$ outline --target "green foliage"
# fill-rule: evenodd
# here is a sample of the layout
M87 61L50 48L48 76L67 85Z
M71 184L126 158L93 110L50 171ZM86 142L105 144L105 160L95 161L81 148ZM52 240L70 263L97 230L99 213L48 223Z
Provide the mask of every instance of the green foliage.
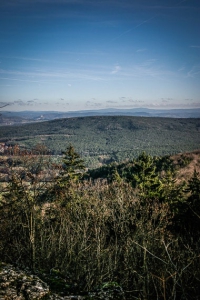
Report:
M116 282L105 282L107 283L103 283L101 288L103 289L107 289L111 287L119 287L119 284Z
M128 299L197 299L200 293L199 284L200 275L199 260L200 241L199 204L200 181L199 175L195 170L191 179L183 185L175 180L175 175L170 158L152 157L144 152L139 155L137 159L121 164L114 163L89 172L87 177L83 178L84 163L74 148L70 145L63 154L62 164L48 164L49 175L44 167L47 161L46 155L43 159L25 154L23 163L20 167L13 162L9 167L9 182L4 182L0 203L0 255L2 260L9 262L15 262L19 265L41 270L53 289L66 295L70 293L84 293L98 290L101 295L106 290L113 291L111 299L115 299L115 289L122 289ZM167 161L171 163L167 168Z
M188 186L188 190L190 193L187 203L189 207L190 211L192 211L193 219L196 226L200 226L200 178L199 173L195 172L197 171L195 169L194 172L193 176L189 181ZM194 229L195 231L195 228Z
M62 181L66 181L70 180L77 181L81 179L83 175L83 171L85 170L84 160L81 159L79 154L77 153L72 145L70 145L64 153L63 151L63 155L64 155L62 159L63 163L63 167L62 165L63 170L60 175L62 176Z
M133 168L132 181L133 186L138 188L140 192L141 197L145 199L150 198L148 199L160 198L160 193L162 186L162 184L156 171L156 166L155 166L153 158L149 155L147 155L144 151L136 160Z
M117 168L114 168L112 171L110 178L108 177L112 182L116 182L120 183L122 180L122 179L119 174L117 170Z
M200 228L200 182L199 173L197 173L195 169L192 177L188 182L188 184L185 189L185 201L182 201L182 205L179 204L179 211L175 218L176 222L178 219L179 223L179 227L183 228L185 229L184 233L185 235L185 230L190 236L191 237L195 239L195 240L199 238L199 230L196 228Z
M190 198L189 196L189 200L191 204L193 203L195 207L195 204L200 205L200 181L199 174L196 170L195 168L193 175L193 177L189 180L188 185L188 189L191 193Z
M179 159L178 162L179 166L183 167L188 165L190 163L191 159L191 158L183 154L182 154Z
M64 204L62 205L64 205L68 204L72 199L73 201L74 189L74 184L78 183L82 178L84 174L85 169L84 162L80 157L81 156L77 153L72 145L70 145L63 154L62 163L63 164L59 166L59 171L51 188L46 194L45 196L53 201L58 200Z
M143 150L150 155L163 156L198 149L200 142L200 135L197 129L199 125L199 119L184 119L166 118L134 117L126 116L102 117L71 118L63 119L40 123L29 124L18 126L1 127L0 137L0 141L10 144L18 144L29 149L34 149L36 144L41 145L41 140L48 150L54 155L60 155L65 149L66 142L71 143L84 159L87 166L91 168L95 168L103 164L109 164L115 161L120 162L126 160L131 160L138 157ZM184 157L182 161L184 165L186 161ZM47 150L38 149L40 151Z
M156 170L159 172L163 171L167 172L172 173L175 171L175 166L172 159L169 155L164 155L166 156L156 157L155 162L156 166Z

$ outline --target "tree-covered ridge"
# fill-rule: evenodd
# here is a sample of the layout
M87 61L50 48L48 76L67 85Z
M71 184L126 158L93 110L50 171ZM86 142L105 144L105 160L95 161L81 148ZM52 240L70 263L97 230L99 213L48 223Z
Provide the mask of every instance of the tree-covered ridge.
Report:
M200 237L200 181L199 170L200 156L199 152L188 153L174 157L153 157L143 152L134 160L120 164L113 164L102 169L88 171L85 175L84 164L82 159L71 144L64 152L60 162L51 161L51 155L38 155L23 152L19 155L21 149L16 149L16 156L11 156L7 163L7 176L2 175L0 206L0 258L6 262L15 263L23 268L28 266L49 280L51 287L58 292L62 291L65 295L76 292L84 294L90 291L97 291L103 289L117 287L123 290L126 299L198 299L200 274L199 261ZM180 180L178 173L189 168L196 159L195 167L184 180Z
M200 119L194 119L153 118L120 116L104 117L97 117L73 118L55 120L53 121L21 126L1 127L0 136L0 141L9 144L18 144L22 147L31 148L38 143L43 143L50 150L52 154L61 154L65 149L66 142L73 144L84 159L87 166L93 167L114 161L130 160L136 157L143 151L151 155L156 155L160 156L195 150L199 148L200 142Z
M200 172L200 160L199 158L200 154L200 150L196 150L191 152L180 153L172 156L168 155L162 156L151 156L144 152L139 155L138 157L128 161L120 162L122 163L113 162L109 164L101 166L95 169L89 169L88 172L90 176L96 179L102 178L106 178L112 181L112 174L117 174L124 180L130 181L134 177L130 174L134 174L137 169L138 162L141 163L141 159L143 160L147 160L151 161L151 168L153 168L155 173L160 174L161 177L167 173L172 173L175 177L177 182L188 181L191 177L194 171L194 169Z

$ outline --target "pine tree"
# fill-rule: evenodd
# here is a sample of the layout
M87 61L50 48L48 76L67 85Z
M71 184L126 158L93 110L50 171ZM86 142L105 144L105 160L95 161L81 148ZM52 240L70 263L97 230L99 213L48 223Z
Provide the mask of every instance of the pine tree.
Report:
M70 145L65 152L63 152L64 157L63 158L62 160L64 164L63 167L64 170L67 175L72 179L77 180L81 179L83 172L85 169L84 160L81 159L79 154L77 153L72 145Z
M162 185L157 172L156 171L156 167L155 165L152 157L143 152L138 158L135 162L133 169L132 182L133 186L139 189L140 196L142 196L142 198L159 198Z
M189 190L191 191L191 195L190 199L194 199L196 201L200 201L200 181L199 174L196 170L195 168L193 175L193 176L189 181Z
M85 169L84 161L81 159L79 154L77 153L72 145L70 145L63 153L63 157L62 161L63 163L61 171L58 177L58 181L60 186L65 186L73 182L78 182L82 177L84 173Z
M200 182L199 173L195 170L194 169L193 177L189 180L188 185L184 190L185 192L185 197L180 201L176 204L176 211L174 209L174 217L173 222L177 229L182 233L184 237L188 236L194 241L195 241L199 240L200 226Z
M188 189L189 193L190 191L190 195L188 198L188 202L187 202L190 209L197 218L198 218L200 224L200 182L199 173L198 173L195 168L193 175L193 177L189 180Z
M110 177L111 182L118 182L118 183L122 182L122 178L120 176L118 171L116 167L113 169L112 169Z

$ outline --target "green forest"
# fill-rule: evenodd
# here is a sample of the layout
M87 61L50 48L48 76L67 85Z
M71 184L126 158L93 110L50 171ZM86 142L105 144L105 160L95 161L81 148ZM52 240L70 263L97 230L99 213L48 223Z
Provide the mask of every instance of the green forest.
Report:
M44 144L52 155L60 155L70 143L74 146L76 150L84 159L86 166L90 168L95 168L99 166L113 162L119 162L136 158L143 151L153 156L158 155L158 156L169 155L199 149L200 141L200 119L196 118L190 119L147 117L117 116L95 116L97 117L68 118L38 123L29 124L18 126L0 126L0 143L5 142L9 145L14 145L18 144L21 148L27 149L31 149L38 144Z
M120 298L114 295L112 299L198 299L200 292L200 192L200 150L172 156L168 155L160 156L141 151L137 157L119 163L115 162L96 168L87 169L84 160L74 146L70 144L63 151L59 161L55 161L50 154L37 154L16 146L10 155L0 157L0 255L2 262L12 263L22 268L29 268L49 284L52 291L66 295L74 294L85 295L85 299L93 300L92 291L107 290L121 291ZM172 122L173 132L178 124ZM194 129L194 121L188 122ZM187 136L187 128L182 131Z

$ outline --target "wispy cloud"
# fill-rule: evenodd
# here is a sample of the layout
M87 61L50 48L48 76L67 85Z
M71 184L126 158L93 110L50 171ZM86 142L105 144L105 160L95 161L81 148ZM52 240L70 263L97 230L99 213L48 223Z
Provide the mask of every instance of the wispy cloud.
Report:
M24 101L20 99L17 100L16 101L15 99L14 104L19 106L23 106L27 105L27 102Z
M64 54L80 55L104 55L108 53L101 51L97 51L93 50L95 51L84 51L86 52L82 51L59 51L59 53Z
M0 108L3 108L11 104L7 102L0 102Z
M187 77L192 77L193 78L197 77L200 73L200 64L193 66L187 73Z
M195 48L200 49L200 45L191 45L190 48Z
M145 67L153 65L157 60L158 59L153 58L151 59L149 59L145 60L142 64L141 62L141 66Z
M21 79L16 78L4 77L0 77L1 80L7 80L11 81L9 80L13 81L28 82L36 83L40 83L42 81L37 80L33 80Z
M39 69L31 68L27 71L18 69L13 70L11 69L0 69L0 73L2 82L6 80L6 83L15 82L26 82L44 84L52 84L65 83L65 87L70 88L74 82L83 81L114 81L125 80L135 78L160 78L158 79L169 77L184 77L183 72L177 71L170 69L166 66L161 64L158 59L154 58L149 58L140 63L127 67L119 65L118 63L111 68L111 66L107 65L98 64L82 65L77 66L76 64L70 66L54 69L49 67L48 69L43 68ZM195 66L184 76L189 77L195 77L200 71L200 66Z
M115 69L111 71L111 74L115 74L118 73L121 69L122 68L118 65L117 65L113 68Z
M161 98L161 102L164 104L165 102L166 104L169 103L169 102L175 100L172 98Z
M46 62L50 62L50 60L38 58L28 57L14 56L1 56L1 57L9 59L15 59L20 60L31 61Z
M98 102L89 101L89 100L85 103L85 107L89 108L90 107L101 107L102 105L102 103Z
M105 102L110 103L112 103L113 104L118 102L116 101L109 100Z
M89 70L82 70L84 69L65 72L55 71L56 72L46 71L36 71L32 72L31 70L30 72L22 71L6 70L0 69L0 74L4 74L14 76L18 76L18 78L2 77L0 79L19 81L38 82L45 82L46 80L53 79L53 82L56 82L55 79L64 80L68 79L73 80L94 80L94 81L98 80L102 80L102 79L99 75L99 73ZM31 78L32 79L27 79L27 77ZM41 81L40 77L41 79L42 77L43 81ZM33 79L33 78L37 78L38 79Z
M136 29L146 23L155 18L157 15L154 15L154 16L145 20L141 22L135 26L123 32L119 35L112 39L111 42L116 40L120 38L130 32L134 30L135 29Z
M137 49L136 52L144 52L148 50L145 48L140 48L142 49Z
M181 72L185 70L185 69L184 65L182 68L181 66L178 70L178 72Z
M135 99L134 99L130 97L123 97L125 96L119 98L123 103L127 103L136 104L136 105L145 102L143 100Z
M148 22L156 17L158 15L154 15L154 16L143 21L134 27L133 29L135 29Z

